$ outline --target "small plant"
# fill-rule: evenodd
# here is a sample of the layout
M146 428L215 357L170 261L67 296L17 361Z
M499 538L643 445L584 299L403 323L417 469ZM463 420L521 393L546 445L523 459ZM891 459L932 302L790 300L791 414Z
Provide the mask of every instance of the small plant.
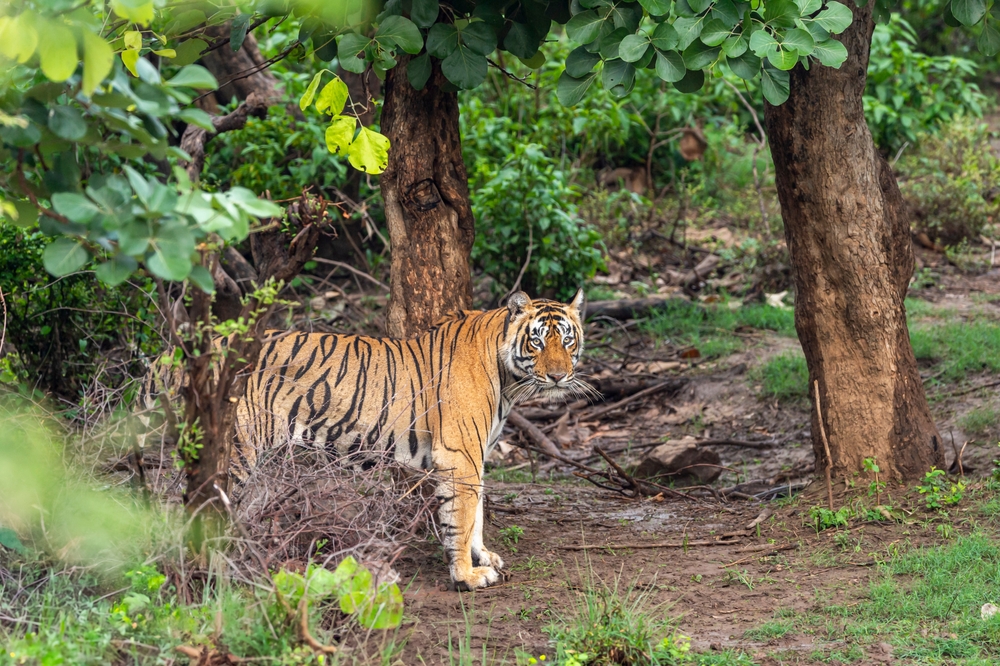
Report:
M518 543L519 539L524 533L524 529L516 525L511 525L501 529L500 532L501 537L504 543L513 553L517 552L516 544Z
M832 511L823 507L812 507L809 513L809 517L817 532L832 528L843 527L847 527L850 519L853 515L851 508L846 506L836 511Z
M952 525L948 523L943 523L936 526L936 531L943 539L950 540L954 535L954 529Z
M863 459L863 466L865 471L874 475L874 479L869 485L869 497L875 496L876 500L876 505L881 505L881 493L885 490L886 486L885 482L880 482L879 477L880 469L877 464L875 457Z
M969 411L958 419L958 425L965 432L971 435L983 435L991 431L997 424L1000 419L1000 410L991 405L983 405Z
M933 510L940 510L946 506L957 505L962 499L966 487L964 482L950 483L944 470L933 467L925 475L924 485L917 486L918 492L925 496L925 502L928 509Z

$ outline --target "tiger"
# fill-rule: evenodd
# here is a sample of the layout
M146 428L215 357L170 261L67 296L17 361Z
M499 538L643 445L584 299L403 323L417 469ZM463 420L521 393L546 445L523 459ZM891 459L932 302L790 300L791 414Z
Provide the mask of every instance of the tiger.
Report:
M504 559L486 547L483 536L484 462L497 442L513 406L528 399L558 400L571 395L593 395L597 392L575 372L584 348L583 319L584 295L581 289L569 303L531 298L520 290L509 295L505 307L484 311L460 311L444 317L430 330L412 339L298 332L266 341L237 408L236 440L232 460L234 469L251 469L265 449L288 438L321 449L331 456L356 456L360 452L380 449L411 468L435 471L439 529L455 590L470 590L489 586L501 579ZM147 377L142 393L148 408L155 407L157 381Z

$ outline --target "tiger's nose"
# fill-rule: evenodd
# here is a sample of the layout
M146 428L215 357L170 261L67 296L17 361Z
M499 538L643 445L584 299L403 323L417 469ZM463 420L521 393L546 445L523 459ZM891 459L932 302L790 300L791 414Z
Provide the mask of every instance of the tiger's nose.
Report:
M553 382L557 383L566 377L566 373L562 372L548 372L547 377Z

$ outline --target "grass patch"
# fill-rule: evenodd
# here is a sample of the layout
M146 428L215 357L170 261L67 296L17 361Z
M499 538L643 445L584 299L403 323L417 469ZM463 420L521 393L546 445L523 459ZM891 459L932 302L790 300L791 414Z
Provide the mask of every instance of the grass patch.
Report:
M780 638L791 632L794 628L793 622L787 619L776 619L765 623L759 626L748 630L744 633L744 637L751 640L762 641L766 641Z
M997 424L1000 419L1000 411L994 405L984 405L971 410L958 419L958 424L964 432L973 435L982 435L991 431Z
M977 318L964 322L955 322L939 325L914 325L910 327L911 342L917 359L934 362L942 380L954 382L964 379L970 374L985 371L1000 372L1000 325L988 319Z
M644 324L644 330L655 337L668 339L675 345L696 347L703 357L720 357L744 348L744 342L736 333L743 329L769 330L783 336L792 337L796 335L794 327L794 313L789 309L782 309L760 304L749 304L733 310L726 304L704 306L677 299L670 301Z
M797 400L807 397L809 392L808 381L808 370L805 358L801 351L788 352L775 356L762 365L752 370L749 374L751 381L761 384L761 394L766 397L787 401Z

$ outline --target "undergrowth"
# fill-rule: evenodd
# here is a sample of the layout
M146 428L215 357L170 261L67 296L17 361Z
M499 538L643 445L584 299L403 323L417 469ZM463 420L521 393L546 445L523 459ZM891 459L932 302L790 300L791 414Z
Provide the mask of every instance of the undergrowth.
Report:
M777 308L761 304L750 304L732 309L726 304L704 306L677 299L669 302L644 323L644 329L656 339L665 339L677 346L689 346L697 348L702 357L716 357L735 352L744 347L745 342L738 334L752 329L773 331L783 336L795 337L793 312L789 309Z

